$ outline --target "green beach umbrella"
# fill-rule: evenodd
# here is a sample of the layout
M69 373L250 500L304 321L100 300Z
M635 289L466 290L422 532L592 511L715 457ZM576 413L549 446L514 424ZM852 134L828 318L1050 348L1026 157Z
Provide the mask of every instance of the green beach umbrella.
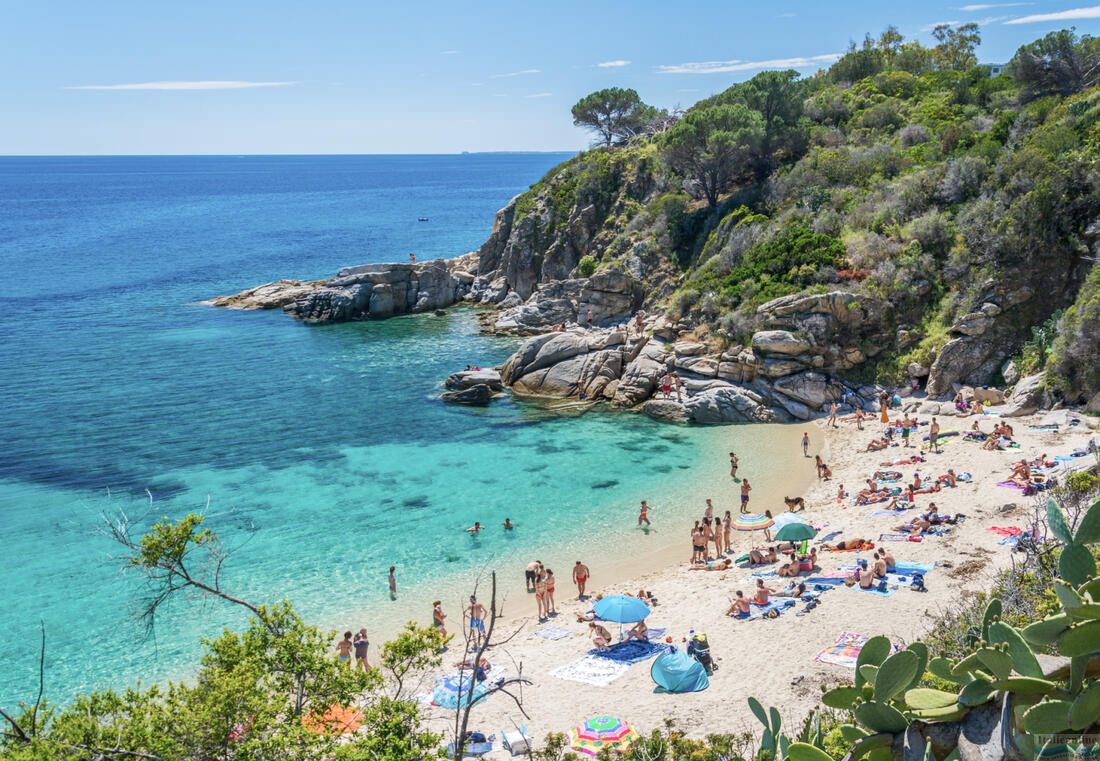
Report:
M812 539L817 535L817 531L807 524L798 522L793 522L783 526L774 536L775 541L799 541Z

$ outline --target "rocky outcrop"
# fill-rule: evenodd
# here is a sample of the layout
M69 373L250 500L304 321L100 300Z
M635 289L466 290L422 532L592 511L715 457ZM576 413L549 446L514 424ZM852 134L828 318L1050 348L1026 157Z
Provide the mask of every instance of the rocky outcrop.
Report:
M500 373L493 369L479 369L462 371L454 373L445 380L444 385L448 390L463 390L478 385L485 385L493 391L503 391L503 383Z
M776 413L766 405L764 398L750 389L729 384L710 388L692 396L683 403L689 419L697 423L721 423L772 422L778 419Z
M202 303L214 306L237 309L252 310L262 310L282 308L310 295L327 284L328 280L313 281L281 280L273 283L269 283L231 295L217 297Z
M494 392L488 385L482 384L476 384L466 388L459 390L444 392L440 397L442 401L452 403L476 405L487 405L493 397Z
M765 330L755 333L752 340L753 353L761 359L760 372L769 377L778 378L812 368L832 373L849 369L865 361L896 342L896 334L886 331L887 304L879 299L843 291L833 291L822 294L795 294L778 298L761 305L756 311Z
M541 332L557 325L586 324L589 310L594 326L622 322L631 317L641 304L643 292L630 273L606 272L584 279L558 280L540 284L526 301L500 312L492 322L492 329L496 332L527 333ZM509 297L516 296L514 291Z

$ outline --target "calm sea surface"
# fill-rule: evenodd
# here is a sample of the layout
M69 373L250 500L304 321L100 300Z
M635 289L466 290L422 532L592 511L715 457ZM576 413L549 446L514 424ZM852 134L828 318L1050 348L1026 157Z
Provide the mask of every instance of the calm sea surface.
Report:
M328 627L369 626L381 619L427 618L428 608L402 609L406 590L449 590L457 606L458 581L491 567L511 571L534 555L557 558L559 578L568 579L573 552L640 552L626 544L638 499L680 495L724 469L724 449L735 429L700 431L657 425L639 416L602 413L567 418L502 399L487 409L454 408L436 401L442 378L467 364L496 365L510 353L516 341L479 335L473 310L311 329L278 312L240 312L195 305L197 301L283 277L319 279L348 264L454 256L476 248L488 236L494 212L566 156L559 154L449 156L0 158L0 304L0 527L4 541L0 559L0 706L35 698L40 620L47 633L47 698L63 704L74 691L182 678L193 672L202 638L247 621L236 609L181 599L158 622L155 639L145 639L131 615L144 590L140 577L120 574L115 547L94 532L101 513L122 510L141 521L205 510L209 525L237 549L222 579L227 588L260 603L289 597L311 620ZM397 565L401 594L396 604L386 599L386 568ZM461 531L476 520L495 529L475 538ZM771 458L766 441L741 461ZM522 528L506 534L496 527L507 516Z

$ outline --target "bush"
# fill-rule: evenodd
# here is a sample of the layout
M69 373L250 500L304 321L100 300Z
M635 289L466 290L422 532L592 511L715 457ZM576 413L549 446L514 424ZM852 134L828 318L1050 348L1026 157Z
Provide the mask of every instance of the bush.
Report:
M577 266L577 271L580 277L591 277L596 271L598 264L596 259L591 255L584 255L580 260Z

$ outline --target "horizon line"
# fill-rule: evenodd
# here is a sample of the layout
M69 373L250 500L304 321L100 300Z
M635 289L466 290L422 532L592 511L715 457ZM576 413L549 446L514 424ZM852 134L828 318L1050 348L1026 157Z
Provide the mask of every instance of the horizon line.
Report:
M525 149L523 150L491 150L417 153L398 152L380 153L299 153L295 152L277 153L248 153L232 152L210 153L75 153L71 154L53 153L24 153L0 154L0 159L7 158L75 158L140 157L271 157L279 156L292 157L316 157L325 156L342 157L365 156L449 156L499 154L540 154L563 153L575 154L588 149Z

